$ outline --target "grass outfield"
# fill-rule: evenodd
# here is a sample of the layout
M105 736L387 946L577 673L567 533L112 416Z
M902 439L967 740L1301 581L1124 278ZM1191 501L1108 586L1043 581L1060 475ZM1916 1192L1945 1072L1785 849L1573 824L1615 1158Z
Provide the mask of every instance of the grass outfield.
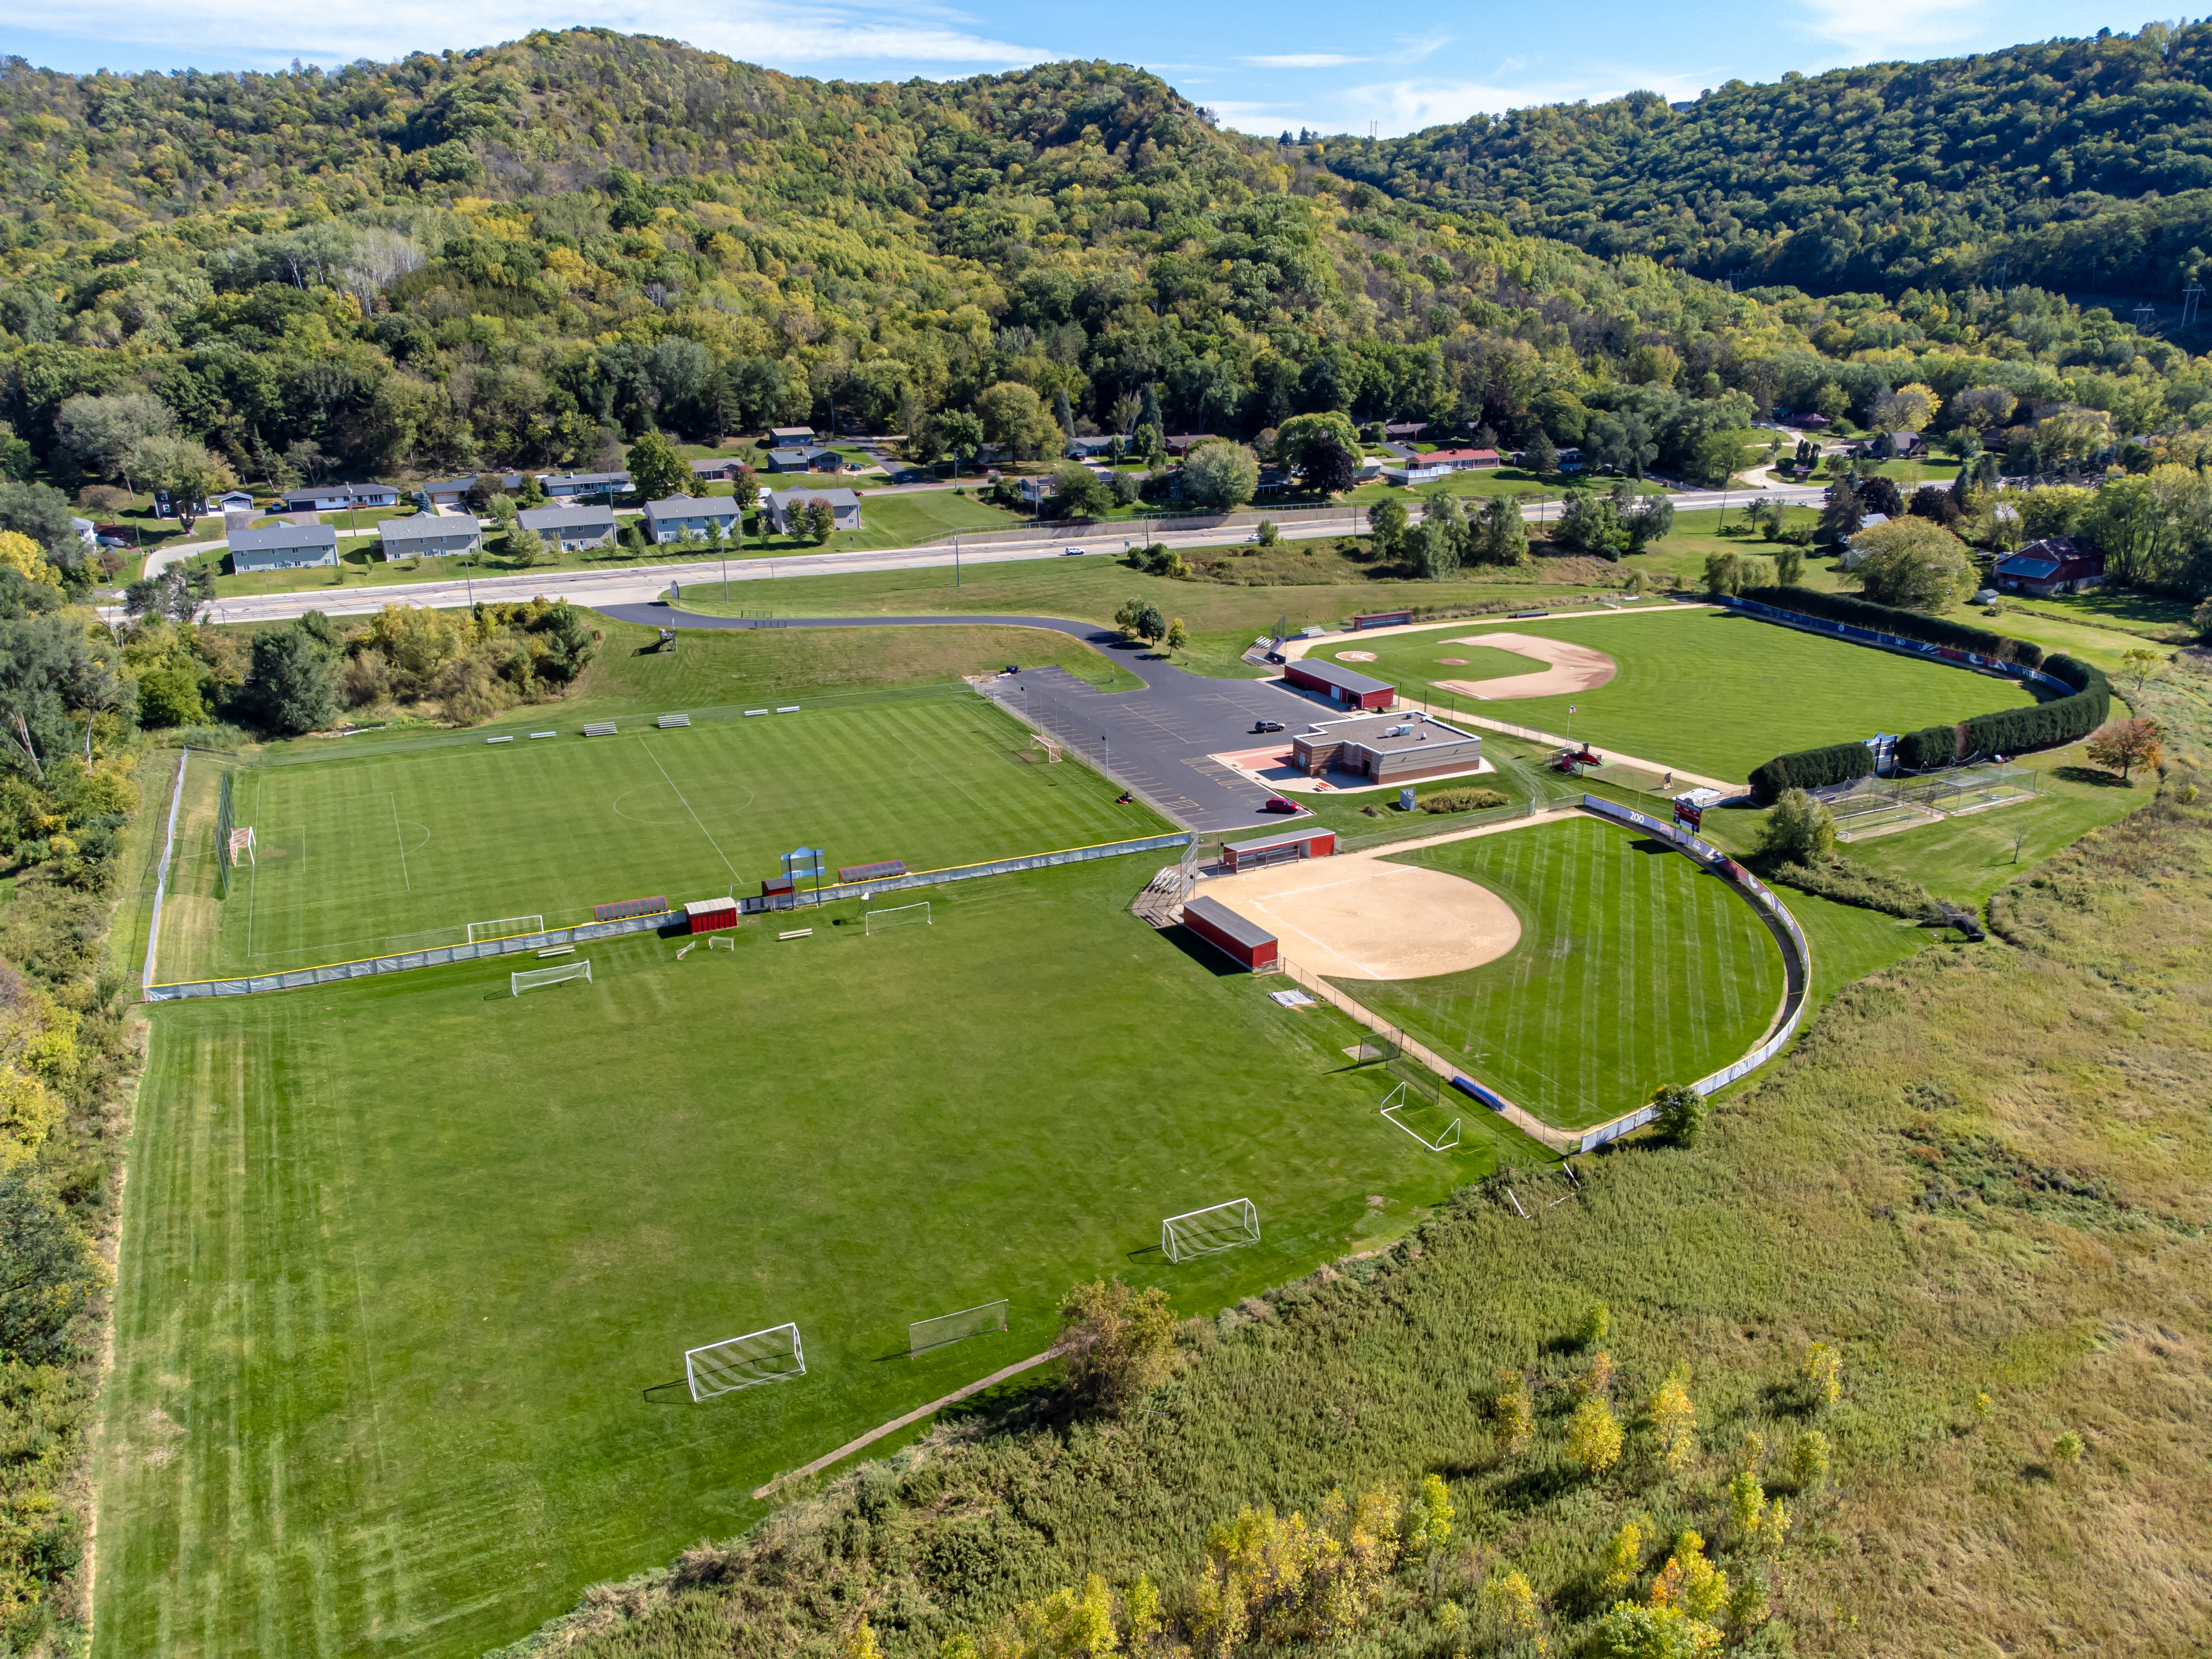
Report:
M166 981L266 972L465 941L469 922L536 915L550 927L591 920L593 904L659 894L681 901L757 888L793 847L827 848L833 867L898 858L919 871L1164 832L1173 826L1142 805L1115 805L1116 788L1083 765L1042 763L1018 721L965 688L803 705L800 711L664 732L641 721L611 738L581 738L574 718L538 714L559 738L489 746L479 742L408 753L387 751L244 769L234 775L234 821L255 830L256 862L234 873L228 899L216 898L210 767L204 770L179 836L183 858L164 916L158 976Z
M1642 615L1524 622L1495 619L1362 641L1378 659L1363 668L1447 709L1465 709L1553 733L1565 732L1572 703L1572 736L1598 747L1724 779L1741 781L1775 754L1958 720L2036 701L2016 682L1833 640L1718 611L1668 609ZM1441 641L1491 630L1565 638L1603 652L1619 665L1614 678L1595 690L1552 696L1474 703L1462 695L1431 689L1432 679L1464 677L1434 663L1437 656L1467 654Z
M1464 973L1383 984L1344 981L1344 989L1522 1106L1563 1129L1587 1127L1632 1108L1661 1083L1694 1081L1755 1048L1776 1013L1784 988L1783 958L1766 927L1745 901L1690 860L1628 830L1582 817L1409 852L1396 860L1462 874L1504 896L1522 919L1522 940L1505 957Z
M964 884L932 896L933 925L862 938L855 905L832 908L810 939L778 943L779 917L740 927L734 951L634 939L589 947L596 980L509 997L506 964L466 964L333 988L156 1008L126 1205L103 1456L96 1655L472 1655L526 1633L596 1580L659 1564L702 1535L729 1535L761 1516L754 1486L1049 1342L1054 1300L1073 1279L1118 1271L1198 1314L1406 1231L1419 1211L1498 1164L1546 1156L1486 1114L1468 1111L1462 1148L1433 1155L1376 1115L1386 1081L1345 1060L1358 1030L1327 1007L1291 1012L1201 946L1139 923L1125 906L1155 865L1135 858ZM787 1320L802 1325L809 1376L695 1407L682 1389L682 1349ZM1160 1216L1242 1195L1258 1204L1265 1243L1178 1267L1157 1254ZM1011 1329L909 1362L907 1321L1009 1297Z

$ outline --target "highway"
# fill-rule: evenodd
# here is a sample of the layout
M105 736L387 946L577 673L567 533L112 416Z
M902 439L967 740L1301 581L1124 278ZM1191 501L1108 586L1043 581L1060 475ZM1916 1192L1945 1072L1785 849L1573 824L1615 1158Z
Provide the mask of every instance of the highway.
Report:
M534 597L561 598L590 607L652 602L678 584L687 598L720 597L725 566L707 558L599 571L547 568L542 571L450 578L371 586L315 587L289 592L228 597L212 602L205 614L213 623L255 624L286 621L313 609L334 616L371 614L390 603L457 609L472 602L524 602ZM956 553L948 543L901 549L745 556L726 562L734 601L738 585L791 578L953 568ZM1080 544L1090 556L1120 556L1132 530L1125 521L1104 521L1080 538L1064 532L1030 541L960 550L961 568L1032 561ZM1672 496L1678 512L1748 506L1754 500L1818 507L1825 492L1814 486L1777 486L1758 490L1679 492ZM1216 546L1243 538L1243 527L1169 532L1158 538L1173 549ZM1285 525L1285 539L1332 538L1345 535L1349 521ZM1523 505L1524 517L1558 510L1553 503ZM119 605L100 611L111 623L123 618Z

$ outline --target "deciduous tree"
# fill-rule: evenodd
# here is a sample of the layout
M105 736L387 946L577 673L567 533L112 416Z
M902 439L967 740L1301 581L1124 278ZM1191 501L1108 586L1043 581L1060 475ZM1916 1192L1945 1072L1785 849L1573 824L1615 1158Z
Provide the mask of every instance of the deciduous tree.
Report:
M1927 520L1905 516L1862 532L1854 540L1854 549L1863 556L1857 570L1868 598L1880 604L1929 612L1945 611L1972 588L1977 576L1970 554L1955 535Z
M1260 465L1250 449L1243 445L1219 441L1198 445L1186 458L1182 471L1185 494L1197 505L1208 511L1229 511L1249 502L1257 487Z
M658 431L647 431L640 436L629 450L625 467L639 495L647 501L687 495L693 481L689 464L677 454L673 447Z
M2155 768L2163 761L2162 732L2157 723L2146 718L2132 718L2107 723L2089 738L2085 750L2091 762L2106 769L2117 771L2124 782L2135 767Z
M1564 1451L1569 1461L1589 1474L1601 1474L1619 1462L1624 1441L1624 1431L1608 1404L1601 1399L1591 1398L1580 1403L1570 1419Z
M1134 1291L1117 1277L1073 1285L1063 1297L1060 1310L1061 1328L1059 1347L1066 1364L1068 1387L1085 1404L1115 1412L1130 1407L1169 1376L1176 1323L1164 1291L1157 1286Z

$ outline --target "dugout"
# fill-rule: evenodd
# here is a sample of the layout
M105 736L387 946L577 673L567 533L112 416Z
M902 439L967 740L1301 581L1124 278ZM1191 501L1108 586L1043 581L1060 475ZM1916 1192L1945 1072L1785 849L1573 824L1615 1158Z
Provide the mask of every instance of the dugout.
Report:
M1411 608L1373 613L1355 614L1351 619L1351 627L1356 632L1371 629L1410 624L1414 619L1414 612Z
M724 896L689 902L684 907L688 933L694 935L734 927L738 921L740 912L738 903L733 897Z
M1395 686L1334 662L1306 659L1286 663L1283 675L1286 684L1328 696L1332 702L1346 707L1375 710L1389 709L1395 702Z
M1184 904L1182 919L1184 927L1253 971L1278 963L1279 948L1277 938L1211 897L1195 896Z
M1226 845L1222 848L1224 861L1230 872L1256 868L1279 862L1333 855L1335 850L1334 831L1325 829L1312 830L1264 837L1243 842Z

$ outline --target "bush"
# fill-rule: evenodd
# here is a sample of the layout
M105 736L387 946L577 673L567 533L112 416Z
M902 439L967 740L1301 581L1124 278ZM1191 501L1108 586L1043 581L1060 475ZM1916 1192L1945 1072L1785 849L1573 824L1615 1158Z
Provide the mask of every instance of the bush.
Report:
M1926 771L1952 765L1959 757L1960 728L1950 724L1929 726L1900 736L1895 751L1898 766L1907 771Z
M1437 790L1417 797L1416 805L1422 811L1429 813L1449 813L1498 807L1508 804L1508 797L1495 789L1475 787L1463 787Z
M1753 771L1749 780L1754 805L1771 807L1786 791L1814 789L1869 775L1874 769L1873 751L1863 743L1847 743L1778 756Z
M2043 671L2075 689L2075 694L2027 708L2010 709L1976 717L1964 723L1965 754L2011 754L2063 746L2085 738L2106 722L2110 710L2110 685L2101 671L2070 657L2059 654L2046 660Z
M1858 570L1868 598L1875 602L1923 611L1941 611L1972 591L1976 577L1974 564L1962 541L1940 525L1917 517L1895 518L1860 533L1851 545L1863 559Z
M1787 861L1761 866L1767 879L1832 902L1906 918L1923 917L1931 914L1932 901L1923 887L1908 878L1874 870L1844 858L1834 858L1814 866Z
M1792 861L1817 864L1832 856L1836 841L1836 824L1827 807L1796 787L1784 792L1769 811L1761 829L1761 851Z

